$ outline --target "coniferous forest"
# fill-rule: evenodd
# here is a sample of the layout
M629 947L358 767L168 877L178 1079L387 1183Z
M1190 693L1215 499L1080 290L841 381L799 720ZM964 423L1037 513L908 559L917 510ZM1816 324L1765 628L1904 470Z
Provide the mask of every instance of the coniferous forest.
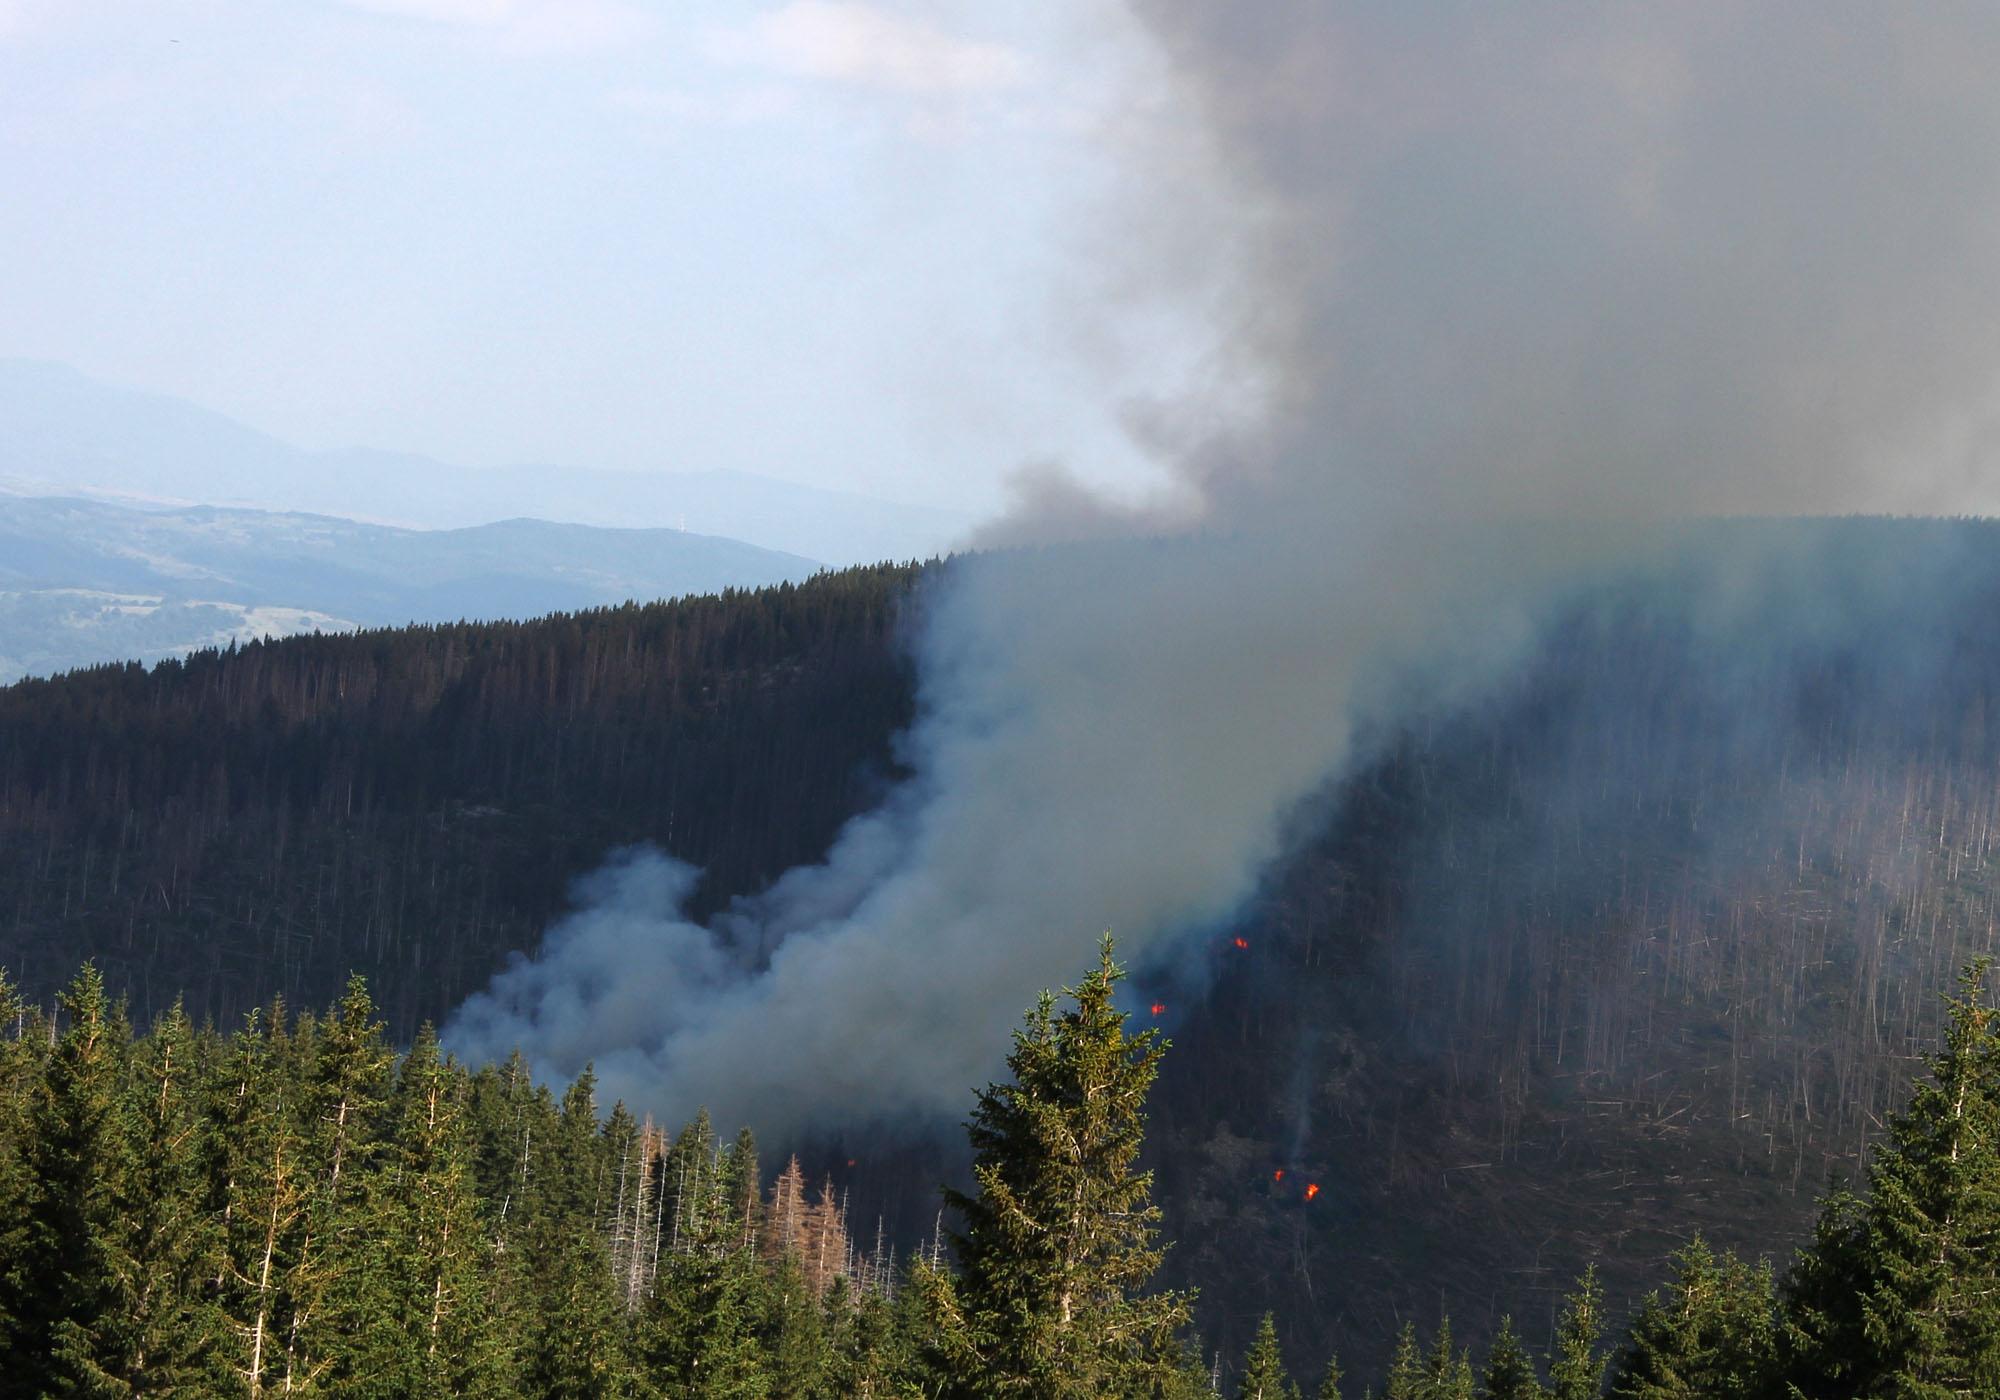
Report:
M794 1156L766 1190L750 1132L723 1141L705 1113L672 1133L596 1103L588 1070L555 1096L520 1059L471 1071L442 1054L427 1027L398 1055L360 979L324 1013L253 1012L233 1034L195 1029L175 1006L139 1036L87 966L45 1020L4 989L12 1030L0 1044L0 1395L246 1395L612 1397L1299 1397L1271 1313L1229 1364L1189 1330L1191 1297L1152 1286L1163 1252L1150 1173L1138 1170L1147 1098L1166 1048L1155 1031L1128 1033L1109 939L1100 962L1062 1004L1046 995L1015 1035L1006 1079L977 1095L968 1123L973 1185L944 1195L955 1229L911 1254L866 1237L831 1180L811 1191ZM1622 1330L1593 1268L1574 1282L1544 1356L1537 1357L1508 1318L1476 1354L1442 1316L1427 1336L1406 1321L1384 1372L1361 1383L1330 1358L1311 1393L1322 1400L1358 1393L1398 1400L1677 1400L1994 1394L2000 1376L2000 1026L1982 960L1969 966L1946 1010L1944 1035L1905 1111L1890 1120L1861 1190L1825 1196L1814 1233L1781 1275L1691 1238Z
M1142 1151L1166 1249L1150 1285L1185 1298L1192 1322L1172 1335L1224 1389L1287 1365L1308 1392L1338 1355L1351 1395L1471 1360L1587 1394L1562 1340L1594 1330L1611 1376L1630 1336L1697 1336L1734 1357L1858 1356L1897 1330L1936 1338L1971 1325L1958 1303L1880 1317L1840 1298L1917 1226L1870 1212L1936 1184L1936 1161L1882 1178L1924 1123L1926 1058L1951 1045L1958 971L2000 943L2000 531L1988 522L1849 520L1731 525L1682 568L1605 585L1553 608L1505 682L1451 708L1376 716L1360 763L1295 816L1288 850L1238 917L1130 970L1136 1006L1159 1005L1176 1048L1159 1064ZM87 959L104 991L145 1033L112 1032L127 1116L150 1056L195 1065L184 1106L210 1148L234 1131L213 1100L226 1061L308 1079L338 1024L350 973L366 977L373 1110L370 1173L402 1155L403 1055L426 1053L420 1036L564 910L567 888L617 847L645 841L705 868L696 917L822 853L845 819L872 806L900 776L896 737L921 710L909 651L938 567L855 570L780 589L518 622L289 639L154 668L111 667L0 690L0 959L24 1001L9 1042L18 1126L76 1018L55 1001ZM788 1176L789 1215L843 1260L836 1282L861 1317L875 1294L899 1317L913 1263L966 1268L938 1183L976 1199L978 1143L890 1140L855 1134L767 1145L748 1206ZM470 1141L471 1210L514 1220L542 1209L516 1186L560 1140L561 1104L492 1067L438 1069ZM595 1106L594 1226L625 1281L620 1327L642 1328L618 1173L669 1232L684 1213L661 1183L680 1143ZM287 1192L349 1167L297 1086L231 1101L281 1138ZM6 1167L15 1192L86 1149L54 1138ZM247 1230L208 1184L205 1208L159 1230ZM234 1277L217 1270L200 1305L217 1328ZM526 1237L488 1227L486 1247L515 1268ZM742 1243L745 1290L783 1260ZM147 1162L137 1118L118 1128L120 1162ZM501 1148L498 1105L537 1124ZM330 1248L323 1203L302 1276ZM344 1307L308 1301L299 1336ZM1890 1393L1850 1380L1805 1394ZM730 1137L695 1177L719 1180ZM1727 1297L1720 1321L1689 1300Z

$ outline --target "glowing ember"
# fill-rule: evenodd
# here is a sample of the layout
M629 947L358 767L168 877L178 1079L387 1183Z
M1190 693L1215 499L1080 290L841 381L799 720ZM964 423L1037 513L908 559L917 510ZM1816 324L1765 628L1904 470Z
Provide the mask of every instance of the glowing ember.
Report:
M1250 945L1247 939L1241 936L1238 936L1233 939L1233 945L1240 950L1247 950Z
M1155 1002L1150 1006L1151 1014L1156 1018L1164 1015L1167 1009L1166 1004L1162 1002Z
M1320 1192L1321 1188L1317 1183L1309 1183L1305 1190L1305 1199L1308 1201L1315 1199Z
M1282 1182L1286 1174L1284 1169L1276 1169L1273 1174L1273 1182Z

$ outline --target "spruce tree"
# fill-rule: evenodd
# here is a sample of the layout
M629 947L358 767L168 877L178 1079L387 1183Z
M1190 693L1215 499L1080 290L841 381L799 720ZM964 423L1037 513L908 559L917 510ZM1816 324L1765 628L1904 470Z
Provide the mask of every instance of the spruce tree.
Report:
M763 1283L748 1252L736 1251L728 1254L686 1253L663 1257L652 1294L642 1307L637 1326L637 1347L646 1394L669 1400L762 1400L772 1392L759 1330L765 1311Z
M1318 1387L1314 1394L1314 1400L1342 1400L1341 1384L1343 1376L1337 1355L1330 1357Z
M212 1216L221 1222L221 1243L213 1280L214 1295L225 1316L222 1345L214 1359L213 1391L259 1397L283 1389L288 1376L294 1389L316 1382L318 1373L285 1366L285 1346L294 1316L293 1287L312 1280L300 1278L300 1238L313 1186L306 1142L290 1105L304 1090L294 1043L283 1033L283 1006L273 1006L276 1022L267 1029L254 1011L232 1039L211 1088L207 1178Z
M1867 1202L1843 1188L1832 1188L1822 1200L1812 1239L1801 1250L1782 1288L1777 1341L1778 1371L1786 1394L1802 1400L1841 1400L1861 1394L1861 1381L1875 1373L1862 1310L1868 1275Z
M805 1271L803 1258L797 1251L787 1251L778 1261L766 1282L766 1314L763 1331L764 1350L768 1358L773 1400L831 1400L828 1390L831 1356L819 1303Z
M1414 1322L1406 1320L1400 1330L1392 1356L1384 1400L1429 1400L1430 1377L1420 1345Z
M14 1396L117 1395L124 1389L122 1370L134 1351L123 1291L134 1272L121 1208L131 1172L125 1080L130 1037L121 1011L109 1002L98 969L87 964L59 1001L67 1024L46 1062L27 1114L24 1165L27 1176L20 1251L0 1265L10 1327L0 1394Z
M897 1325L897 1315L890 1301L877 1290L865 1289L859 1292L845 1318L833 1310L836 1394L856 1400L880 1400L900 1393L900 1387L909 1370L906 1339Z
M1758 1397L1772 1384L1775 1303L1769 1269L1754 1269L1729 1254L1718 1259L1699 1235L1673 1257L1674 1276L1664 1296L1655 1292L1646 1299L1610 1378L1610 1394L1617 1400L1695 1400L1712 1395Z
M1481 1380L1481 1400L1540 1400L1544 1393L1540 1385L1533 1362L1514 1330L1511 1316L1502 1317L1500 1328L1490 1348Z
M731 1147L723 1153L719 1167L718 1182L734 1228L743 1244L751 1243L756 1234L760 1187L759 1156L755 1137L749 1127L741 1129Z
M1576 1290L1567 1297L1558 1326L1555 1349L1549 1367L1551 1382L1548 1393L1553 1400L1599 1400L1608 1358L1598 1350L1603 1330L1603 1292L1593 1263L1579 1279Z
M1441 1317L1427 1365L1430 1400L1474 1400L1474 1378L1469 1357L1455 1350L1449 1316Z
M398 1308L398 1285L377 1242L384 1207L376 1201L386 1149L381 1130L394 1060L363 979L351 977L342 1000L298 1037L297 1057L306 1071L297 1097L309 1183L294 1267L287 1281L292 1316L285 1340L286 1391L295 1393L304 1378L326 1375L336 1385L370 1373L369 1343Z
M964 1223L954 1242L964 1270L956 1295L980 1366L965 1382L970 1394L1053 1399L1113 1395L1152 1373L1177 1369L1176 1330L1188 1320L1188 1300L1178 1295L1139 1296L1160 1263L1156 1208L1149 1203L1151 1175L1133 1168L1144 1135L1144 1104L1163 1050L1152 1030L1130 1037L1113 999L1121 976L1106 938L1098 967L1073 991L1074 1007L1058 1015L1053 998L1045 994L1014 1037L1009 1081L980 1093L969 1124L977 1193L946 1193Z
M1296 1400L1299 1392L1285 1371L1277 1338L1273 1314L1267 1311L1262 1318L1251 1347L1245 1357L1243 1374L1236 1391L1237 1400Z
M537 1157L535 1219L526 1242L529 1314L524 1361L523 1392L531 1400L566 1400L574 1395L614 1400L629 1393L631 1378L626 1356L623 1317L612 1278L609 1246L600 1227L605 1172L593 1098L595 1075L587 1066L565 1092L554 1132Z
M1870 1166L1867 1254L1869 1274L1862 1300L1863 1325L1878 1389L1911 1397L2000 1394L2000 1097L2000 1021L1981 995L1988 964L1982 962L1966 969L1959 996L1949 999L1944 1048L1930 1061L1931 1082L1920 1084Z
M458 1395L493 1395L501 1391L501 1349L492 1330L490 1253L473 1192L469 1142L463 1116L463 1076L440 1056L434 1032L426 1025L401 1067L393 1099L393 1164L371 1202L369 1239L384 1305L370 1321L366 1337L357 1339L357 1365L340 1383L346 1394L427 1400Z
M120 1194L119 1213L125 1228L131 1273L123 1282L122 1306L129 1316L128 1349L122 1373L132 1395L180 1395L199 1387L221 1339L223 1321L204 1276L222 1246L219 1224L205 1209L206 1119L203 1110L202 1043L177 1002L136 1049L130 1117L136 1129L131 1171Z
M23 1035L24 1006L12 983L0 972L0 1355L13 1346L17 1325L14 1309L23 1301L13 1295L18 1282L7 1262L27 1257L28 1199L32 1179L27 1159L30 1105L41 1076L38 1048L42 1038ZM0 1378L0 1394L14 1393L6 1380Z

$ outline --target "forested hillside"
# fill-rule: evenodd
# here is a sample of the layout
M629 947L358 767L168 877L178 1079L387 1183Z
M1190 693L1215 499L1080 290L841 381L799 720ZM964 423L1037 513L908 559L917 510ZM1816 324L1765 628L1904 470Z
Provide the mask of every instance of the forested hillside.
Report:
M519 1056L472 1072L443 1055L428 1027L397 1056L359 979L324 1016L274 1014L224 1038L172 1009L138 1039L87 966L47 1020L0 992L0 1396L518 1397L522 1400L1007 1400L1302 1400L1271 1312L1240 1353L1211 1350L1189 1329L1191 1294L1156 1286L1163 1247L1151 1173L1139 1167L1148 1098L1167 1047L1116 1006L1121 973L1106 938L1099 963L1061 1002L1046 992L1015 1031L1004 1077L973 1097L971 1189L947 1192L928 1248L898 1256L878 1223L871 1248L855 1235L844 1184L810 1191L795 1155L764 1192L756 1140L745 1130L724 1146L704 1112L673 1135L596 1100L587 1070L556 1099ZM1506 1316L1487 1342L1466 1346L1446 1315L1424 1331L1411 1319L1368 1343L1385 1400L1600 1400L1726 1400L1987 1395L2000 1385L2000 1198L2000 1022L1978 959L1969 964L1907 1111L1891 1116L1862 1192L1827 1195L1812 1239L1783 1272L1714 1250L1697 1234L1671 1255L1669 1277L1621 1328L1594 1267L1576 1279L1541 1358ZM1357 1375L1334 1356L1320 1368L1315 1400L1353 1395Z
M1596 1261L1614 1309L1631 1304L1693 1229L1752 1258L1803 1239L1824 1181L1873 1148L1941 1027L1939 993L2000 926L2000 528L1979 522L1857 520L1715 527L1681 559L1562 599L1504 684L1446 712L1419 705L1377 717L1364 764L1297 817L1293 848L1241 919L1203 934L1195 956L1142 963L1134 977L1176 1043L1155 1096L1150 1151L1169 1235L1168 1282L1200 1284L1199 1328L1232 1356L1274 1310L1295 1364L1313 1369L1336 1346L1364 1371L1383 1361L1404 1320L1429 1330L1448 1309L1461 1340L1483 1342L1508 1311L1534 1351L1546 1349L1576 1275ZM571 881L617 845L646 839L709 869L702 910L808 859L896 776L893 736L914 714L913 674L899 643L919 595L911 569L834 574L794 588L517 624L294 640L153 671L107 670L0 691L0 962L41 1002L90 954L143 1018L185 992L190 1013L226 1025L272 995L324 1004L354 969L368 974L398 1044L480 985L510 949L531 947ZM800 1147L814 1171L857 1156L856 1199L904 1247L931 1230L935 1156L852 1142Z
M377 985L392 1034L402 1041L482 984L511 949L532 947L572 881L617 846L649 839L710 870L706 901L747 891L822 851L843 818L869 802L894 773L890 737L910 718L911 680L898 639L915 569L883 566L825 575L801 585L509 623L426 627L290 639L143 668L111 666L0 690L0 961L34 998L46 998L89 956L143 1017L183 996L190 1016L227 1025L276 993L302 1005L326 1002L356 970Z

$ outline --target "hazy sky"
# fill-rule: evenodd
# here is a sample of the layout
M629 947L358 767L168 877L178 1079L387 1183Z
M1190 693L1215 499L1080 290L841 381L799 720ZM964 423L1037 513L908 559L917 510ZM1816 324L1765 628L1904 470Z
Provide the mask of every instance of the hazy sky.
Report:
M1060 460L1092 482L1132 486L1149 471L1118 430L1118 404L1201 354L1170 315L1099 317L1119 239L1104 217L1133 129L1164 121L1144 54L1108 2L994 6L929 0L0 0L0 354L65 361L101 378L191 399L308 446L383 445L476 464L551 461L632 469L733 468L944 504L986 506L1022 462Z

